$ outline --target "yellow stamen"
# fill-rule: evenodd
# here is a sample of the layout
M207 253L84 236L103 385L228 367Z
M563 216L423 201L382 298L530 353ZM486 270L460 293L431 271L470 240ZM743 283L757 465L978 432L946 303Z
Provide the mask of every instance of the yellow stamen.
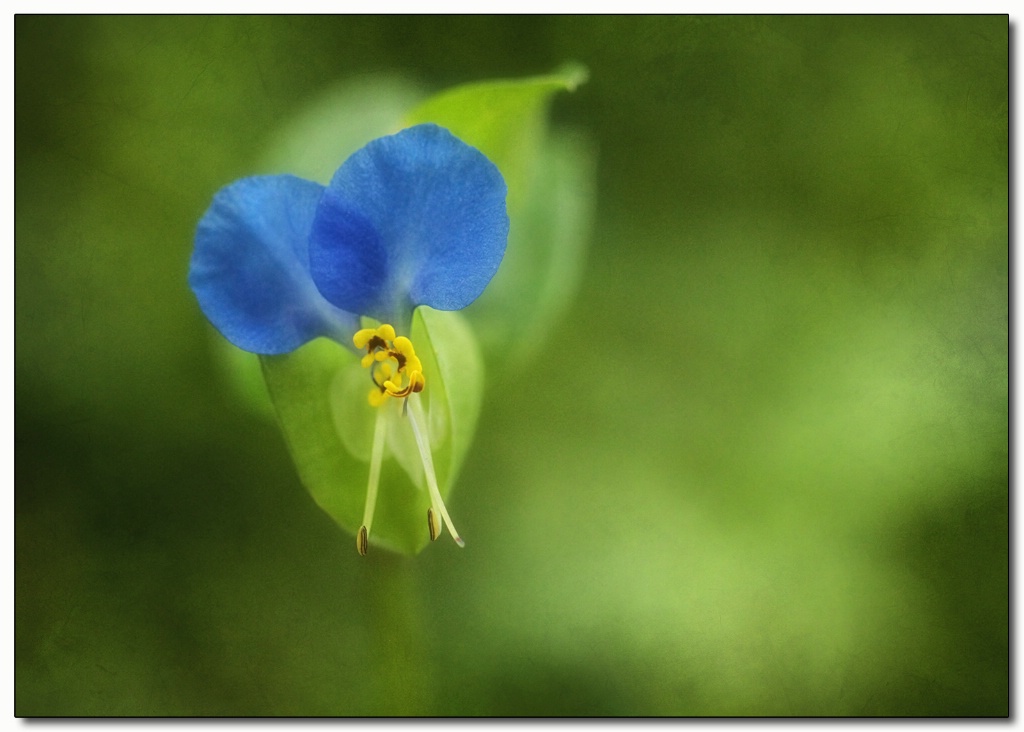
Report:
M353 336L353 343L358 349L366 348L367 352L361 359L361 365L365 368L371 368L371 376L376 388L369 394L369 403L376 408L386 401L386 397L405 398L414 393L421 392L425 386L422 363L416 355L414 346L409 338L404 336L396 336L393 326L385 323L378 327L361 329Z
M369 341L376 333L376 329L370 329L368 328L357 331L353 337L353 342L356 348L361 349L366 347Z

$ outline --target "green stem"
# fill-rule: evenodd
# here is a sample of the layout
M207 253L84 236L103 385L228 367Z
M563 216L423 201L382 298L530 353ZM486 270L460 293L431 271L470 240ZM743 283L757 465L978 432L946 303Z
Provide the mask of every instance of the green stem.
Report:
M369 555L361 560L362 566L356 577L365 599L368 637L371 649L368 666L359 672L373 675L374 700L366 714L372 716L432 716L434 693L423 620L422 604L418 590L415 558L400 556L384 550L371 547Z

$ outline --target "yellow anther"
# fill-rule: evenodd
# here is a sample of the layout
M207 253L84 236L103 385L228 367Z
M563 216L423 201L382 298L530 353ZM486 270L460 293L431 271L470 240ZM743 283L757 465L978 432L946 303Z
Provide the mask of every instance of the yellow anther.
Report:
M399 336L393 339L394 348L404 355L409 356L415 356L415 350L410 340L404 336Z
M410 375L410 387L412 392L421 392L425 386L425 381L421 372L417 371L413 371Z
M367 328L357 331L353 337L353 342L356 348L360 349L365 348L373 336L376 335L376 329Z
M365 348L369 346L373 348L375 344L370 343L377 337L382 341L389 342L395 340L395 332L393 327L388 324L384 324L376 328L368 328L362 329L356 332L353 337L353 342L356 347L360 349Z

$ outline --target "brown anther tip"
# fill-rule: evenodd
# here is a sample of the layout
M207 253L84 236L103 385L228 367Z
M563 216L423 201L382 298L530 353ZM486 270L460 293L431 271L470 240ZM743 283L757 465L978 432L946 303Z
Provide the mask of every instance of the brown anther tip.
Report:
M357 547L358 551L361 556L366 556L368 549L368 532L365 525L360 527L357 538Z
M431 542L434 541L438 538L438 528L435 524L435 517L432 508L428 508L427 514L428 522L428 529Z

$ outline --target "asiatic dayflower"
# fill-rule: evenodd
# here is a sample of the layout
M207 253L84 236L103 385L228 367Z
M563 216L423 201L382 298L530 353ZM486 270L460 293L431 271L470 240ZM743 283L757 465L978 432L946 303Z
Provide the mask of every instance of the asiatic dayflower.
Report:
M377 408L363 521L356 540L360 555L367 551L388 428L397 415L406 417L420 454L430 498L427 520L430 539L436 539L445 524L457 544L464 545L451 521L438 488L423 408L418 396L431 382L409 337L414 309L422 304L438 310L460 310L476 300L493 277L504 255L509 226L504 179L495 165L478 151L435 124L421 124L372 141L349 157L326 186L286 174L243 178L220 190L198 225L188 280L205 315L226 339L243 350L265 355L285 354L318 337L327 337L359 352L370 377L369 403ZM378 321L379 327L359 328L362 315Z

